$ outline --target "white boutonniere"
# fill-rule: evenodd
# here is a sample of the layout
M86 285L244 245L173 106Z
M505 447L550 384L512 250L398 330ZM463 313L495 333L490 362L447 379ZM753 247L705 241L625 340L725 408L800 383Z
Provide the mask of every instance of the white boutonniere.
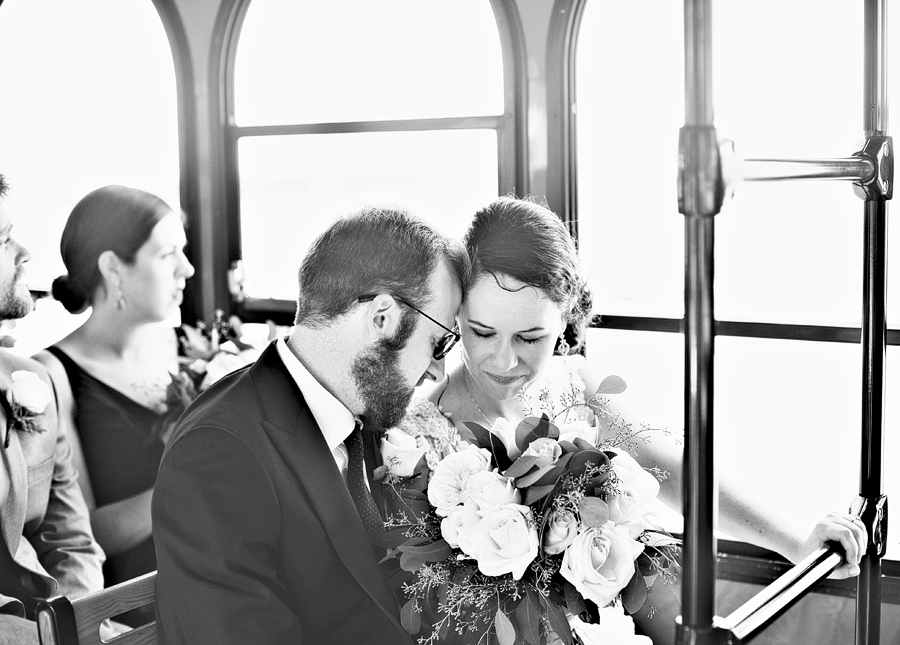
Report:
M44 430L37 424L36 419L43 413L53 397L51 390L36 372L25 370L18 370L11 373L12 385L5 391L3 400L8 404L4 406L8 419L9 428L27 432L40 432ZM9 442L9 432L7 432L5 447Z

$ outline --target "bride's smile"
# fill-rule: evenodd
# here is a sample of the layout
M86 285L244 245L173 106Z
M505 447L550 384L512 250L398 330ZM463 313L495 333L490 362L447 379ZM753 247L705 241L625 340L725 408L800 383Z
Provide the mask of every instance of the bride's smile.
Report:
M509 277L487 274L479 278L468 293L460 311L460 324L463 335L462 359L471 380L470 385L476 400L491 408L497 408L500 402L514 399L518 391L535 381L552 355L555 343L563 328L561 308L542 291ZM494 409L493 414L499 414L502 410Z

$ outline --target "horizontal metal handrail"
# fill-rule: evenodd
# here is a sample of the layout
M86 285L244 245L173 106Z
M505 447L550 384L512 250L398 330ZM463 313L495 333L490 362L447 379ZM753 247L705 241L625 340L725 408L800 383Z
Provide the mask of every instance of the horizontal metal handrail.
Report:
M737 639L742 641L751 637L775 618L783 614L797 601L808 593L842 563L844 557L837 547L827 547L815 551L729 615L722 623L722 627L732 633Z
M824 179L866 182L874 177L876 170L873 160L863 155L846 158L820 159L747 159L743 161L742 176L743 181L768 181L810 179Z

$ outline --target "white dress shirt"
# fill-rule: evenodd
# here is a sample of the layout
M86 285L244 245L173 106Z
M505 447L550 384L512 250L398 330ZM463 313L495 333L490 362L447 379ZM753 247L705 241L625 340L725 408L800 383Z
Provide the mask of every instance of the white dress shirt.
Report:
M348 453L343 441L354 431L356 419L350 411L315 379L287 345L283 337L276 340L276 349L283 363L303 394L304 398L320 428L337 466L346 479L346 470L348 462Z

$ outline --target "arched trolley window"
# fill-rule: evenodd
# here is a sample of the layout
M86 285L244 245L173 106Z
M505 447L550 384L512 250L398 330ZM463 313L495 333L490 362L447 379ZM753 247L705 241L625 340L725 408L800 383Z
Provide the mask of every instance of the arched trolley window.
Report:
M507 3L471 0L448 3L425 3L415 0L318 2L290 0L252 0L243 17L233 61L233 117L227 129L231 167L229 174L232 267L237 269L234 297L246 319L266 317L289 323L296 294L296 269L309 242L335 217L367 205L395 204L415 211L449 234L460 234L469 215L502 191L515 190L521 169L518 104L512 88L518 73L514 62L516 23Z

